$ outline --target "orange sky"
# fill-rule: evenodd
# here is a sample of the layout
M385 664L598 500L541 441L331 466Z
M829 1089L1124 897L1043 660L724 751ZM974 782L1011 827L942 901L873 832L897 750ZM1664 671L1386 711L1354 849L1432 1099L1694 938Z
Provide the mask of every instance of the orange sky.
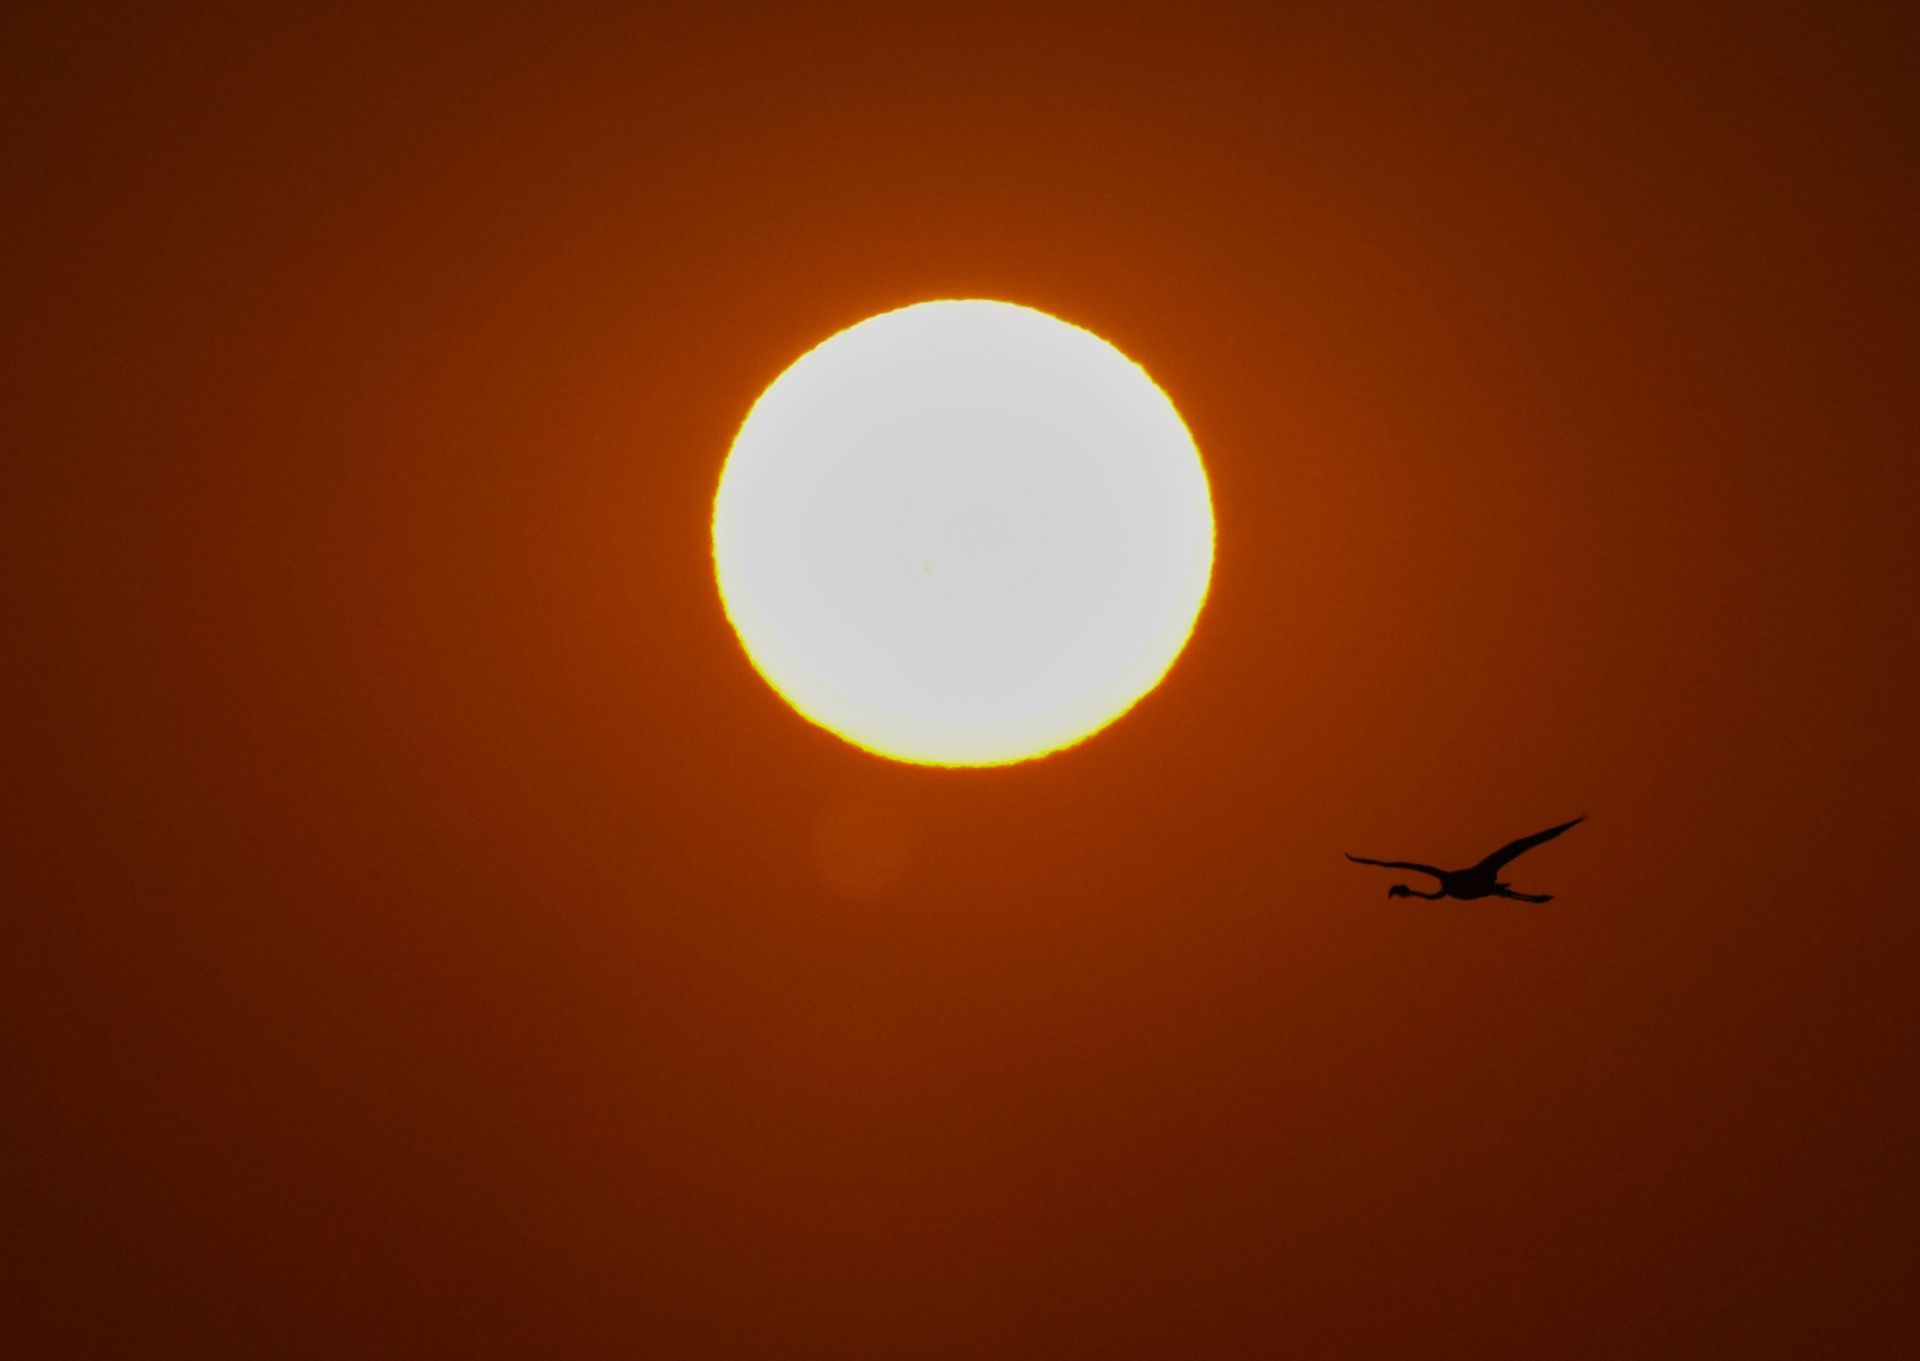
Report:
M834 7L35 7L6 21L9 753L3 799L11 1357L1598 1357L1906 1354L1914 1217L1891 1187L1914 1147L1913 713L1916 21L1844 7L1486 6L1422 16L1103 6ZM1220 531L1212 598L1164 686L1098 739L1044 763L975 773L887 765L796 719L744 663L712 590L706 534L719 463L748 404L805 347L877 310L944 295L1008 298L1092 328L1145 365L1179 406L1207 459ZM1583 810L1592 820L1514 868L1551 906L1396 903L1342 851L1458 863Z

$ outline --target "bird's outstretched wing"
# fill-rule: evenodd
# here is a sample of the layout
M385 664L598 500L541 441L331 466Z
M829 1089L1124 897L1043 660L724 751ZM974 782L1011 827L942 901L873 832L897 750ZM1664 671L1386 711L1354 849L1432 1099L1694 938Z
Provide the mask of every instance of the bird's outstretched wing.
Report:
M1585 820L1587 815L1583 814L1570 821L1534 834L1515 840L1482 860L1474 868L1481 871L1496 872L1508 863L1531 848L1556 837Z
M1355 863L1384 867L1416 871L1432 875L1438 878L1444 878L1445 872L1433 866L1410 862L1394 862L1358 857L1347 852L1346 858Z

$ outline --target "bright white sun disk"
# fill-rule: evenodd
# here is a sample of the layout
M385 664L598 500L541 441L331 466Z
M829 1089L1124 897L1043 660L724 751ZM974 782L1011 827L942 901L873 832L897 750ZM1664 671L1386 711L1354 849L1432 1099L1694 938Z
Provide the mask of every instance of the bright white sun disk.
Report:
M792 364L757 401L731 448L716 497L713 530L716 575L727 614L755 667L799 713L861 747L901 760L941 765L992 765L1035 757L1076 742L1112 722L1158 682L1183 648L1206 594L1213 554L1213 514L1198 451L1170 401L1136 364L1094 334L1034 310L998 301L936 301L881 314L833 336Z

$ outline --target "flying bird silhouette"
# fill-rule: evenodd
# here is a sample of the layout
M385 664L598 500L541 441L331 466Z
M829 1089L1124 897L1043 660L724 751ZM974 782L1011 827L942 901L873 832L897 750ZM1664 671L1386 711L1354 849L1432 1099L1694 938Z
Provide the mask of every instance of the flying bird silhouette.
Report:
M1376 860L1347 854L1347 858L1355 863L1415 871L1435 876L1441 884L1437 892L1423 893L1402 884L1393 884L1388 891L1388 898L1415 897L1434 900L1446 898L1469 900L1495 896L1535 903L1551 901L1553 894L1522 894L1497 878L1501 869L1524 852L1563 833L1587 817L1583 814L1570 821L1513 841L1469 868L1451 871L1419 863Z

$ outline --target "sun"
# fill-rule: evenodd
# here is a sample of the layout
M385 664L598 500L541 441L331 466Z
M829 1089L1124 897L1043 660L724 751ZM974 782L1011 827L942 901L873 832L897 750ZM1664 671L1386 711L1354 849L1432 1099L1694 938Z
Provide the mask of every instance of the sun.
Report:
M1035 758L1074 744L1114 722L1160 681L1184 647L1208 593L1215 531L1207 480L1196 445L1170 400L1136 363L1093 333L1031 308L992 300L949 300L890 310L835 334L794 362L758 399L735 438L721 476L712 519L715 572L725 611L754 667L799 714L862 748L903 762L984 767Z

